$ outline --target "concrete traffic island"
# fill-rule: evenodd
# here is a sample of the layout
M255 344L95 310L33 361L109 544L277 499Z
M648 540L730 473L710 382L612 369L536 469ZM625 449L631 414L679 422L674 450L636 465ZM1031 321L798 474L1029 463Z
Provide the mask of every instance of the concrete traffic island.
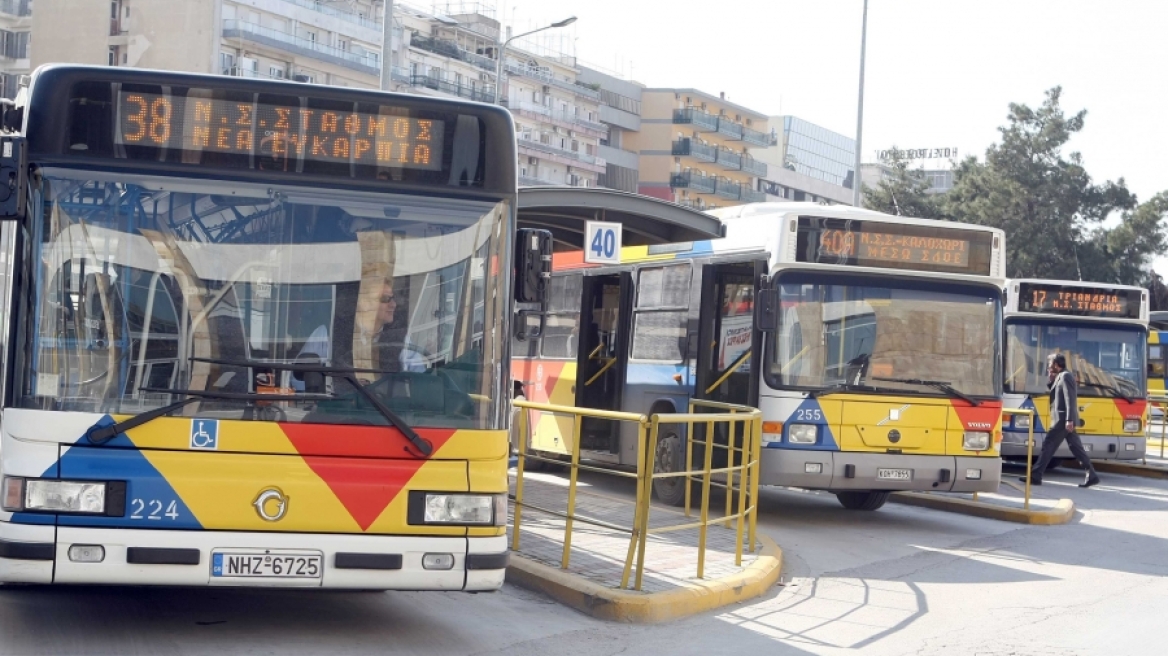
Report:
M741 566L735 565L735 530L718 526L708 528L704 578L696 577L699 538L697 529L649 535L641 590L619 589L631 535L614 527L632 527L635 505L632 499L600 493L581 486L576 495L576 520L573 527L568 568L561 569L566 522L563 518L527 507L522 510L519 551L512 553L506 581L544 593L559 602L598 619L629 623L654 623L670 621L754 598L766 593L778 580L782 566L782 551L772 540L760 535L753 554L744 549ZM567 481L557 476L526 472L524 502L549 509L564 510L567 503ZM686 519L679 510L654 504L650 514L650 526L684 523ZM631 588L636 574L635 563L629 581ZM720 504L713 504L711 516L721 509Z
M1023 484L1004 480L997 493L982 493L976 496L969 494L916 492L901 492L892 494L888 500L897 503L1010 522L1037 525L1056 525L1069 523L1074 515L1075 507L1073 501L1065 498L1053 499L1032 495L1029 508L1025 508ZM1035 486L1034 493L1042 489Z

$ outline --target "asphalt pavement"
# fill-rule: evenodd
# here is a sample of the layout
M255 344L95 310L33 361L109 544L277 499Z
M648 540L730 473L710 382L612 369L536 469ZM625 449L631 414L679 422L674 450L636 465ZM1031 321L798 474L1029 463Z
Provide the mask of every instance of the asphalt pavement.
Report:
M786 551L783 584L768 595L747 604L666 625L632 626L601 622L562 607L537 594L511 586L492 594L295 592L262 590L0 587L0 656L35 654L330 654L505 655L684 654L1002 654L1051 656L1162 654L1164 639L1158 635L1168 585L1168 482L1108 475L1102 485L1084 491L1076 487L1082 474L1062 470L1049 474L1038 494L1074 499L1078 512L1066 526L1025 526L893 504L871 513L845 511L829 494L777 489L763 490L760 527ZM610 494L628 491L599 478L591 483Z

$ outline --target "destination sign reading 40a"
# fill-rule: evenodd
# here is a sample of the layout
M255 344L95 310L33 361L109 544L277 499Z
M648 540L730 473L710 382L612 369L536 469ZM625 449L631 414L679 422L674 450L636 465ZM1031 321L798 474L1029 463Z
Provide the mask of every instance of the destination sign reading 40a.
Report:
M260 156L278 161L291 159L434 170L442 168L445 122L384 113L375 114L351 111L336 111L197 97L193 92L184 99L123 90L118 95L118 118L115 143L122 146L146 146L197 152Z
M857 260L861 262L897 262L964 266L968 264L970 240L876 232L857 232L846 229L825 229L820 234L820 255L843 260Z

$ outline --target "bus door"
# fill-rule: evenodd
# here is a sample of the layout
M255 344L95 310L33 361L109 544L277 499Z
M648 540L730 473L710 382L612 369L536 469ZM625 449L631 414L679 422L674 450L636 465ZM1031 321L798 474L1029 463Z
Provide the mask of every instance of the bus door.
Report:
M604 410L620 410L627 367L632 280L630 272L583 277L578 360L575 395L577 407ZM619 422L584 417L580 446L582 450L619 453Z
M753 328L754 298L758 277L765 272L765 263L705 264L702 274L701 307L698 330L698 353L693 398L749 406L757 406L759 380L757 362L761 361L761 334ZM704 426L697 425L693 439L704 441ZM722 426L716 442L727 442L726 427ZM724 460L725 450L716 450L715 460Z

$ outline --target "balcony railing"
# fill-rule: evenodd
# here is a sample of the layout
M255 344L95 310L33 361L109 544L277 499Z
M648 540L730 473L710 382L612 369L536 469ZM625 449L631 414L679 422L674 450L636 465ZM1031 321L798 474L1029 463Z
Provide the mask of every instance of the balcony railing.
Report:
M743 187L740 196L740 200L747 202L764 202L766 199L766 194L763 192Z
M740 170L742 167L742 156L739 154L724 148L717 149L717 163L724 168L731 170Z
M717 150L715 147L686 138L676 140L672 144L672 155L677 156L688 156L706 162L715 162L717 159Z
M413 34L410 40L410 45L419 49L454 59L467 62L493 74L496 70L496 61L488 57L469 52L452 41L423 35Z
M767 173L767 165L754 159L753 157L748 156L744 156L742 160L741 171L760 177L765 177Z
M741 140L743 137L744 126L738 123L733 122L728 118L724 116L719 116L717 123L717 131L721 134L733 140Z
M227 38L243 38L286 50L294 53L328 61L374 75L380 74L380 66L375 54L369 53L364 55L327 45L291 34L236 19L224 19L223 36Z
M495 103L495 94L491 90L478 87L472 87L427 75L411 75L409 82L411 86L426 88L472 100L489 103Z
M555 155L559 155L565 157L578 160L585 163L595 165L600 165L595 156L589 155L583 152L566 149L529 139L521 138L517 142L519 147L525 147Z
M586 119L576 114L551 108L535 103L523 101L510 101L505 103L507 107L513 111L517 111L539 117L571 124L574 123L586 128L607 133L604 124Z
M697 130L710 132L717 131L718 125L718 121L717 117L699 109L690 107L692 108L675 109L673 113L673 124L692 124Z
M740 184L727 180L718 180L714 192L717 196L732 200L737 200L741 197L742 187Z
M361 16L357 14L322 5L318 0L282 0L285 2L315 11L319 13L343 20L371 29L380 31L382 29L380 21Z
M21 17L31 16L32 11L31 0L0 0L0 13L12 16Z
M508 62L504 65L508 74L519 75L539 80L550 85L569 91L582 97L593 99L599 102L600 92L596 90L578 84L574 82L560 79L551 74L532 67L519 65Z
M714 193L716 188L716 179L710 176L696 175L689 171L681 173L675 173L670 176L670 186L674 188L686 188L699 193Z
M764 147L772 145L770 135L766 133L744 127L742 140L750 144Z

